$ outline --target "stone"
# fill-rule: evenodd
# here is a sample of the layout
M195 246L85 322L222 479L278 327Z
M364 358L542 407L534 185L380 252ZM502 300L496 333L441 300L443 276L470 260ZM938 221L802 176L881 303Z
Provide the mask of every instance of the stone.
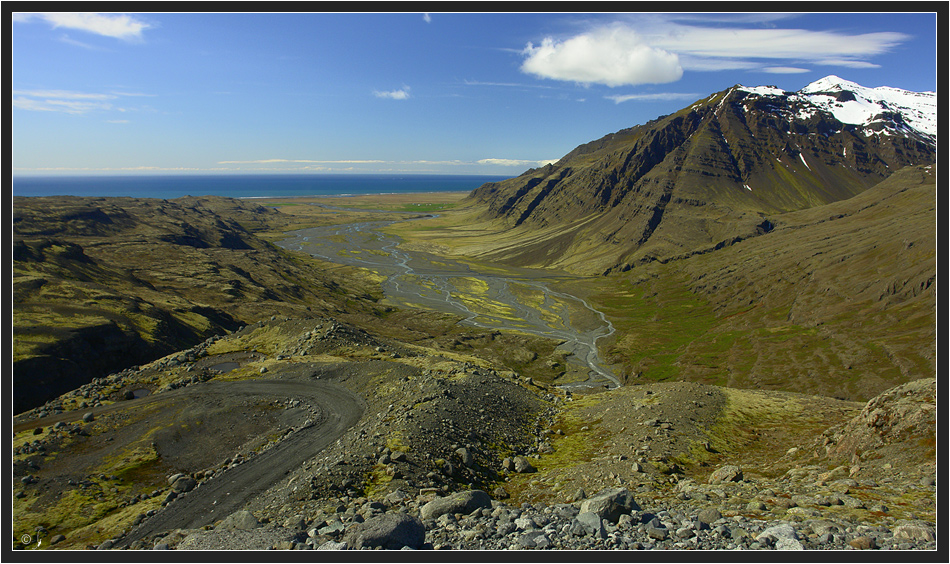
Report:
M921 540L927 542L935 541L936 537L933 529L927 526L914 524L902 524L893 529L893 536L897 539Z
M344 542L339 542L330 540L325 542L315 549L318 550L343 550L347 549L347 544Z
M577 515L576 520L587 534L602 539L606 538L607 534L602 519L596 513L590 512L582 512Z
M785 538L778 538L775 544L775 550L804 550L803 546L797 539Z
M743 480L743 474L741 468L735 465L725 465L713 472L709 477L707 481L710 484L719 484L727 482L738 482Z
M875 539L863 535L855 538L849 541L848 544L853 548L859 550L865 550L874 549L877 547Z
M624 488L617 488L615 489L609 489L591 498L585 500L581 503L580 512L591 512L596 514L602 519L615 524L618 520L620 515L634 511L639 511L640 507L635 500L632 493L628 490Z
M403 513L385 513L351 526L344 535L343 540L349 548L357 549L380 548L390 550L397 550L406 547L419 550L425 542L425 527L419 518Z
M429 520L438 518L441 515L448 513L454 513L469 514L477 509L486 508L491 508L491 498L487 493L481 490L470 490L456 493L450 496L435 499L423 505L419 512L423 520Z
M658 527L650 525L646 527L647 534L650 538L658 541L662 541L666 540L669 536L669 531L664 527Z
M513 460L513 468L516 473L532 473L536 471L536 470L525 457L521 456L516 456Z
M697 519L701 522L707 524L711 524L722 518L721 512L717 508L713 507L708 507L698 512Z
M95 419L94 415L90 412L88 412L83 415L82 420L84 423L88 423L94 421Z
M53 545L57 544L67 539L66 538L63 534L58 534L53 536L50 540L50 544Z
M762 539L765 537L771 537L777 540L782 538L798 540L798 534L792 526L787 524L779 524L767 528L755 537L756 541Z
M197 485L197 481L186 475L184 475L175 480L175 482L171 485L172 489L178 492L188 492L194 489Z
M250 511L242 510L234 513L225 518L222 522L215 527L215 530L248 530L258 528L263 525L256 519Z

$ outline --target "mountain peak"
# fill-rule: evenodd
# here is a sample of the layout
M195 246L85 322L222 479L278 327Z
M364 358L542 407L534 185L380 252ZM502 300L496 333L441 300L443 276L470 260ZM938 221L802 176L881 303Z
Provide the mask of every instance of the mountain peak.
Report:
M885 86L869 88L834 75L830 75L813 82L796 92L788 92L773 86L749 87L738 85L734 88L752 95L771 97L784 97L789 103L796 104L806 115L818 110L831 114L838 122L861 127L867 134L911 134L931 143L937 138L936 94L932 92L916 92Z
M800 94L806 94L822 92L831 92L865 90L865 88L858 84L841 78L834 75L827 76L815 81L806 86L799 91Z

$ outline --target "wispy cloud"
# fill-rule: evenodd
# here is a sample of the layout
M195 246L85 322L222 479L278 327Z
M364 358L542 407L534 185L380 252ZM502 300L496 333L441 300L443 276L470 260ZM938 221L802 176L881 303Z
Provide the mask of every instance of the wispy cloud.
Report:
M538 167L557 162L558 159L542 160L538 161L534 160L508 159L490 158L477 160L477 164L484 165L511 166L529 166Z
M153 26L133 16L121 14L81 13L59 12L44 12L42 13L14 13L13 22L25 23L39 20L48 23L54 28L67 28L103 36L111 37L127 41L134 41L141 40L143 31Z
M269 158L267 159L241 160L227 160L217 161L216 165L298 165L302 164L309 165L315 164L320 165L386 165L390 166L403 165L463 166L480 165L505 166L541 166L551 163L557 162L558 159L536 160L494 158L488 158L475 161L453 160L397 160L354 159L330 160L300 159Z
M634 94L624 95L615 95L605 96L605 98L613 101L618 104L623 102L632 101L658 101L681 100L694 100L703 96L701 94L693 93L670 93L665 93Z
M427 23L431 23L432 20L430 14L428 13L424 13L423 16L423 20Z
M14 90L12 104L14 108L22 110L35 111L58 112L72 114L83 114L100 111L112 111L123 112L130 111L129 108L114 105L113 101L125 96L148 96L147 94L110 92L106 93L96 93L62 90Z
M717 20L715 27L695 24L698 19L679 16L644 15L630 16L623 21L600 25L566 38L545 37L538 46L529 42L522 52L524 58L521 71L542 78L611 86L670 83L680 79L684 71L756 70L773 73L807 72L801 64L870 68L877 67L872 58L890 51L911 38L906 34L888 31L861 34L779 27L778 21L785 17Z
M373 93L376 97L381 98L386 98L398 100L404 100L410 98L409 92L410 88L407 86L403 86L403 88L398 90L388 91L374 91Z
M805 73L810 72L810 69L801 68L797 67L779 66L773 67L765 67L761 69L763 72L775 74L794 74Z
M281 163L298 164L372 164L385 163L388 161L374 160L320 160L298 159L289 159L275 158L273 159L243 160L234 160L218 161L217 164L277 164Z

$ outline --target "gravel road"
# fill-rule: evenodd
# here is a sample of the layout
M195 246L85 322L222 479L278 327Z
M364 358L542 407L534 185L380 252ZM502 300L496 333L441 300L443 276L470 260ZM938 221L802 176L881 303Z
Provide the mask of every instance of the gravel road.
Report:
M272 447L238 465L229 468L178 499L131 531L123 540L123 544L160 532L175 529L190 529L202 527L243 508L246 503L268 489L287 474L337 439L350 427L358 422L364 411L364 403L358 396L340 386L326 382L283 380L262 380L233 382L211 383L207 387L193 388L198 393L224 393L235 395L274 396L292 398L316 404L323 415L320 421L296 430Z

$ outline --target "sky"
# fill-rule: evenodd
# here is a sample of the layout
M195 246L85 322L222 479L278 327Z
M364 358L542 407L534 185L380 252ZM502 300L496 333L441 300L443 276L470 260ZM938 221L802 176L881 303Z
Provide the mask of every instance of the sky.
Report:
M736 84L798 90L820 78L833 74L868 87L887 86L916 91L937 91L937 14L927 13L332 13L13 13L9 29L12 175L76 174L253 173L413 173L515 175L556 160L579 145L675 111Z

